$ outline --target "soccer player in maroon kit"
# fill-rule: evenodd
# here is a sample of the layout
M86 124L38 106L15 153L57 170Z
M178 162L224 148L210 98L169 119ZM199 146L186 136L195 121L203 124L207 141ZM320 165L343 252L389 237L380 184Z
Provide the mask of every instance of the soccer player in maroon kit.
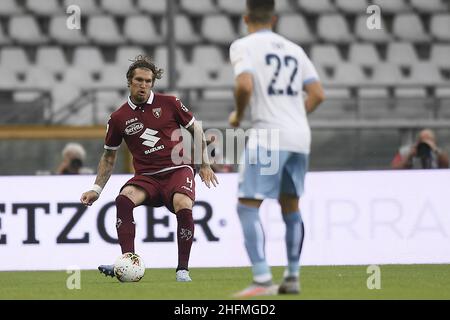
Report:
M206 149L206 141L202 128L196 121L192 113L174 96L159 94L152 91L155 80L161 78L162 70L157 68L147 57L139 56L130 66L126 76L130 90L128 101L112 114L108 122L103 155L99 162L97 175L94 186L80 197L81 202L88 206L98 199L102 190L111 176L116 158L117 150L124 139L133 157L135 176L125 183L116 199L117 217L116 226L122 253L134 252L135 224L133 217L133 209L141 204L156 207L165 206L177 216L178 265L176 271L176 280L182 282L191 281L189 274L188 264L194 233L192 210L195 197L194 167L188 163L173 163L172 151L181 141L172 141L172 134L183 126L194 136L201 135L201 161L199 174L203 182L209 187L218 183L216 176L210 167ZM104 275L114 276L113 265L103 265L98 268Z

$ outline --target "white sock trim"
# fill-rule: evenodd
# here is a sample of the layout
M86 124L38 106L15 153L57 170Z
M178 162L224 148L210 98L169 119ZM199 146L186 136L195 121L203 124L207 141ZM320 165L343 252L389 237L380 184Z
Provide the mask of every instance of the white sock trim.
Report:
M272 275L269 273L265 273L267 274L255 275L254 274L253 279L255 282L262 283L273 280L272 279Z

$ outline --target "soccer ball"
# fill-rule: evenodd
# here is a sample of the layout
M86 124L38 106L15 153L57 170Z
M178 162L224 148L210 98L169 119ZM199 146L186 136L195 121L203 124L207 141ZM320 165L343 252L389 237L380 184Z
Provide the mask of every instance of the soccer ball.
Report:
M145 266L143 261L139 255L134 253L129 252L123 254L119 257L117 259L114 265L114 273L118 280L122 282L136 282L143 278L145 271Z

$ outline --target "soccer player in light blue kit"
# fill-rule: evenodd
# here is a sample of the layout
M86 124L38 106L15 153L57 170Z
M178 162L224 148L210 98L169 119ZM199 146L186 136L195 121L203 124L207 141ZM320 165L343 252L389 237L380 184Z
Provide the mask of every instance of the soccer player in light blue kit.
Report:
M300 269L299 262L304 234L304 229L299 207L299 199L303 192L305 175L308 168L308 158L310 150L311 134L307 118L307 114L315 110L324 99L324 93L314 66L301 47L272 31L276 18L274 14L275 0L247 0L247 11L244 18L248 28L249 35L233 42L230 48L230 59L234 69L235 79L235 98L236 110L229 115L230 126L238 127L243 117L245 108L250 105L252 129L258 133L250 135L240 170L238 202L237 209L245 240L245 246L252 264L253 282L249 287L236 294L236 297L249 297L261 295L286 294L296 294L300 292L299 273ZM284 274L284 279L280 286L273 284L271 272L266 260L264 246L264 235L258 211L262 201L267 198L278 199L286 227L285 238L288 264ZM269 171L260 155L271 158L275 173ZM278 140L262 131L277 132ZM306 96L304 100L303 90Z

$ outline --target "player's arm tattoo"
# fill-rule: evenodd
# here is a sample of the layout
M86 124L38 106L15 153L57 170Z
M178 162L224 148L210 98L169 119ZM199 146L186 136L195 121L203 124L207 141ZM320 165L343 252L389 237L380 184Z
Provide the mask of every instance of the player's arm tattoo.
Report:
M107 150L105 149L102 155L98 165L97 175L95 183L96 184L103 188L105 186L111 175L115 164L117 151L115 150Z
M198 123L197 121L193 121L195 122L189 127L187 129L193 137L194 143L194 163L198 163L197 161L198 159L202 160L200 162L202 166L205 165L210 165L210 163L207 151L207 144L205 135L202 128ZM199 153L200 151L201 149L201 154Z

